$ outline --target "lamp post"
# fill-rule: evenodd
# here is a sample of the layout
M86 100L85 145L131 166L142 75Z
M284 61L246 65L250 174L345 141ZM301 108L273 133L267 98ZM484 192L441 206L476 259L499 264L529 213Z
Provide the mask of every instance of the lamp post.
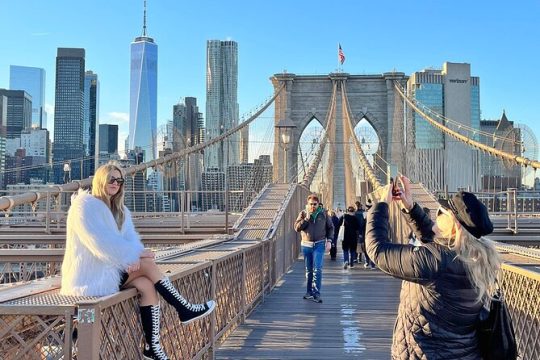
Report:
M287 153L292 131L296 126L290 119L284 119L279 121L279 122L275 127L279 133L279 140L282 147L284 151L284 183L287 183Z

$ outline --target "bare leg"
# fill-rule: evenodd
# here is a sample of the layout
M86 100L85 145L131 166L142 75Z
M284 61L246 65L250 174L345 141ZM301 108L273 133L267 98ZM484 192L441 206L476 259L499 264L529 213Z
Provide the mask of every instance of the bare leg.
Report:
M144 276L140 276L131 280L131 274L124 286L126 288L136 288L141 295L140 302L139 300L140 306L157 305L159 304L159 300L157 294L154 284L150 279Z
M140 270L130 273L127 281L126 286L134 282L138 279L145 279L145 282L150 282L155 290L153 293L148 290L146 283L143 289L153 297L146 297L145 300L150 302L154 301L158 302L156 291L170 304L174 306L177 311L182 322L187 324L196 319L206 316L214 310L215 306L215 302L211 301L201 304L191 304L180 294L167 277L163 275L155 263L154 258L140 258ZM143 304L141 297L141 306Z
M164 278L164 276L159 269L155 262L154 258L140 258L140 266L139 270L134 272L130 273L126 284L128 284L133 280L140 277L145 277L149 279L154 284Z

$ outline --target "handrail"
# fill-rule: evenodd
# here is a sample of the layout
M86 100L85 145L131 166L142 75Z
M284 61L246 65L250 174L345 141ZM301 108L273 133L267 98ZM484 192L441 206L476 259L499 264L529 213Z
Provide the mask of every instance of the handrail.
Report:
M201 151L207 147L217 143L237 132L241 130L248 125L267 109L274 101L284 88L284 84L276 92L263 106L250 117L242 123L213 139L165 156L161 158L150 161L124 169L125 175L130 175L150 168L154 168L158 166L183 157L187 155ZM35 202L41 198L47 196L56 196L62 192L68 191L73 192L81 188L85 188L91 185L92 177L81 180L75 180L70 183L62 185L53 185L46 191L38 191L17 195L0 197L0 210L6 211L18 205Z

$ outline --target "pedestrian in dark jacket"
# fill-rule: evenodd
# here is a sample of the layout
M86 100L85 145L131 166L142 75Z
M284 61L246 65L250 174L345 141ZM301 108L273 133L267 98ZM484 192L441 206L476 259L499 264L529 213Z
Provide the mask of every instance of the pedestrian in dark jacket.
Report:
M322 271L324 255L326 247L326 241L330 247L334 232L333 223L323 207L319 207L319 200L316 195L312 194L307 197L306 209L300 212L294 224L294 230L301 233L301 245L305 263L307 284L307 290L303 299L312 300L318 303L322 303L320 293L322 282Z
M345 215L341 218L339 222L339 226L344 226L343 241L342 240L343 260L344 262L343 267L345 269L355 266L353 261L356 254L356 249L358 240L358 236L359 226L358 221L355 215L355 210L353 206L349 206Z
M480 360L480 356L475 328L483 305L489 302L500 266L500 258L492 242L482 237L492 232L493 228L486 208L472 193L460 192L447 201L442 201L434 224L419 205L413 202L408 178L400 177L403 189L400 195L393 197L390 185L384 188L383 198L368 214L366 240L368 254L382 271L403 280L398 315L394 329L392 351L392 359L412 360L439 359ZM405 213L415 230L417 238L423 242L422 246L405 245L388 242L389 218L389 202L401 200Z
M336 260L337 256L337 240L340 227L339 223L340 219L334 210L329 210L328 213L332 221L332 223L334 227L334 235L332 239L332 243L330 251L330 254L331 260Z

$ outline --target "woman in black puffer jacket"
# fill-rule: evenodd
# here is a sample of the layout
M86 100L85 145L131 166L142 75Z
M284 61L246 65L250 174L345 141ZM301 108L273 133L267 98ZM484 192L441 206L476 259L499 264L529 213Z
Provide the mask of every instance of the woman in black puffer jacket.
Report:
M413 202L408 179L401 176L403 190L400 195L392 197L390 186L385 189L383 200L374 206L367 216L366 245L368 254L381 270L403 280L398 313L393 336L392 359L413 360L451 359L468 360L480 359L475 327L483 305L488 302L494 289L497 273L500 267L500 258L491 241L481 237L492 232L493 227L485 207L472 193L460 192L447 201L441 200L435 224L425 213L419 205ZM388 242L389 216L389 202L400 200L418 239L422 239L422 246L396 244Z

